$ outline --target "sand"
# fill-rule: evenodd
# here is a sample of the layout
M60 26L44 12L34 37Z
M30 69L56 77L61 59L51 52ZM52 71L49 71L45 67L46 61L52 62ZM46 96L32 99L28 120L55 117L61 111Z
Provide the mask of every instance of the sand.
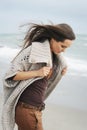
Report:
M46 108L43 112L43 124L44 130L87 130L87 86L87 77L83 77L76 75L78 76L67 76L60 82L59 87L57 87L48 99L48 101L46 103ZM0 92L0 116L1 118L2 102L2 95ZM0 130L2 130L2 125L0 121ZM17 130L17 128L16 126L14 130ZM2 81L0 84L2 87ZM55 106L54 104L55 102Z
M87 130L87 104L86 100L87 94L86 95L87 90L86 85L87 78L77 77L74 76L74 77L67 77L64 79L63 78L63 82L60 82L60 87L53 92L46 103L46 108L43 112L43 124L44 130ZM2 95L0 92L0 116L1 118L2 102ZM2 125L0 121L0 130L2 130ZM14 130L17 130L17 128L16 126ZM62 86L65 84L66 84L66 86ZM55 104L52 103L55 101ZM70 84L69 82L70 80ZM61 105L60 103L61 101ZM57 103L59 104L56 104Z
M44 130L87 130L87 111L84 111L68 107L55 105L53 104L48 104L50 103L46 104L46 107L44 111L43 112L43 124ZM2 103L1 98L0 99L0 117L1 115L1 111L2 105L1 107ZM2 125L0 121L0 130L2 130ZM17 127L15 127L15 130L17 130Z
M43 121L44 125L44 130L87 130L87 111L82 111L77 109L61 106L59 106L55 105L55 106L51 104L50 106L48 103L46 110L45 110L43 115L44 119Z

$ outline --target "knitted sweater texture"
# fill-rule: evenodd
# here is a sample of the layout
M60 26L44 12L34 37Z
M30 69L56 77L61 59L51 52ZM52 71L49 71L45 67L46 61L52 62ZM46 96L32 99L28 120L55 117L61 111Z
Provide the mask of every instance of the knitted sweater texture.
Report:
M22 50L15 58L12 62L7 73L5 75L3 83L4 99L3 107L2 118L2 122L3 130L14 130L15 122L15 108L19 98L22 92L32 83L36 80L43 78L44 77L38 77L25 80L20 81L16 81L12 80L12 77L16 75L19 71L24 71L35 70L39 69L45 65L52 67L52 56L50 48L49 42L48 40L43 43L37 42L33 42L32 45ZM53 73L52 78L51 77L48 81L48 86L45 95L45 100L56 86L62 77L61 72L64 67L66 67L66 63L64 59L61 55L56 55L57 64L57 69L55 73Z

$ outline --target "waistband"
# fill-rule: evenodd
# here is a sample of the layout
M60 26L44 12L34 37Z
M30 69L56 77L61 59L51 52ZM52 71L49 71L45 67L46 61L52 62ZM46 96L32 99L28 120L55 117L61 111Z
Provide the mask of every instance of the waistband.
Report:
M31 109L39 111L41 111L45 109L45 104L44 104L40 106L39 107L28 104L23 102L19 101L17 105L18 106L23 107L21 108Z

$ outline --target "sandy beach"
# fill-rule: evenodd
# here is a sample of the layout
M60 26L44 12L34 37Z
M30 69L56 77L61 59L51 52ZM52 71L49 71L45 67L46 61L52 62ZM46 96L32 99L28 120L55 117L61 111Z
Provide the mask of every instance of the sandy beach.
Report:
M44 130L54 130L52 129L59 130L87 130L87 111L83 111L76 109L71 108L62 106L56 106L58 105L53 106L51 103L51 105L47 105L47 107L45 111L44 112L44 116L43 114L44 118L44 121L43 119L44 125Z
M44 130L87 130L87 104L86 99L87 93L86 95L87 90L86 85L86 77L72 76L66 75L61 81L54 91L49 97L46 101L46 107L44 111L43 112L43 124ZM0 116L1 118L2 103L3 99L2 97L2 93L0 93ZM0 130L3 130L1 122L0 123ZM14 130L17 130L17 128L16 126Z
M46 106L46 108L43 112L43 124L44 130L54 130L52 129L59 130L87 130L87 111L84 111L68 107L55 105L53 104L49 104L49 102ZM0 121L0 130L2 130L2 125ZM0 108L3 106L1 106L2 104L1 99L0 101ZM16 125L14 130L17 130L17 126ZM1 108L0 110L0 117L1 115Z

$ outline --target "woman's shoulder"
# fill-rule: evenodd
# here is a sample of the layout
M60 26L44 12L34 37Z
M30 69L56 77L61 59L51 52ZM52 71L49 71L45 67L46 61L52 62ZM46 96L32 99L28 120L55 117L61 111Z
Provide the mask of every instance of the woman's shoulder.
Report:
M19 51L17 55L16 55L12 61L13 62L17 60L23 59L23 58L27 56L28 57L29 57L31 48L31 46L26 47L28 48L24 48Z

